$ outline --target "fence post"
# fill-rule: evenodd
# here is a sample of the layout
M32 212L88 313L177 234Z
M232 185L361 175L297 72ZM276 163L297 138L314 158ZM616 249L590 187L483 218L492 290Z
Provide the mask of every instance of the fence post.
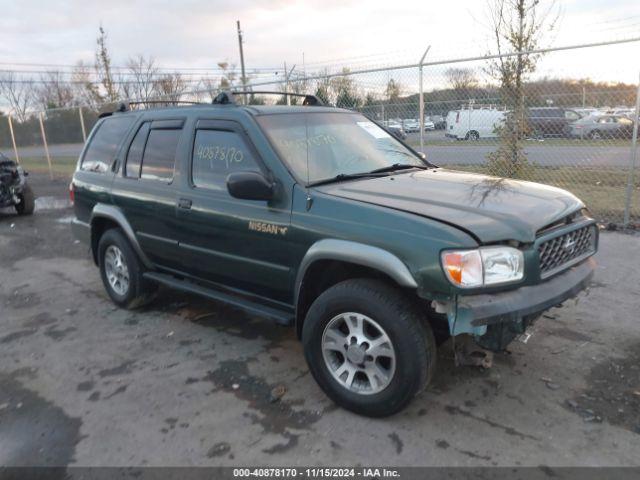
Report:
M640 74L639 74L637 91L636 94L636 102L634 114L633 132L631 145L630 166L626 191L624 218L623 225L625 229L628 225L630 220L630 210L633 191L634 177L634 173L637 155L637 148L638 132L640 120L639 121L640 111Z
M429 45L420 60L419 65L419 117L420 139L420 149L421 153L424 153L424 104L423 81L423 66L424 60L429 51L431 46Z
M20 164L20 160L16 143L11 116L12 115L7 115L8 122L14 153L16 160L17 163Z
M81 129L83 138L83 141L86 142L86 129L83 116L82 107L80 107L82 106L78 107L80 121L81 125Z
M50 179L53 180L53 176L51 160L48 147L45 131L44 127L43 116L43 112L39 112L39 120L41 132L42 137L46 155L48 164L49 170Z

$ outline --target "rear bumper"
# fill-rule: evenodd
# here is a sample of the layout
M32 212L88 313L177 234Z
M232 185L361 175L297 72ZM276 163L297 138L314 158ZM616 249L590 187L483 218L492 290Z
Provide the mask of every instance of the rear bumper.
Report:
M75 218L71 222L71 229L74 237L78 240L87 245L90 245L91 241L91 228L89 224L81 221Z
M458 315L463 315L470 323L474 327L489 325L504 322L516 321L529 316L534 316L575 296L589 285L593 276L597 264L592 257L583 262L552 278L538 285L522 287L516 290L494 294L486 294L463 296L458 296Z

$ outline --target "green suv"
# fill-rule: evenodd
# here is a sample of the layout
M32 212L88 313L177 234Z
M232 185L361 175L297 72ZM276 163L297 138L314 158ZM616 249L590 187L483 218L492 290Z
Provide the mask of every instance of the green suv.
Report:
M313 96L305 97L305 106L242 106L235 103L231 94L223 94L212 104L131 111L126 105L100 119L86 142L70 187L76 218L71 225L77 237L87 242L112 302L124 308L136 308L149 301L160 284L230 304L297 329L311 373L326 394L338 404L363 415L386 416L401 410L429 383L435 371L436 345L451 336L470 335L485 349L502 350L546 310L586 289L594 272L599 230L579 199L559 188L439 168L360 113L322 106Z

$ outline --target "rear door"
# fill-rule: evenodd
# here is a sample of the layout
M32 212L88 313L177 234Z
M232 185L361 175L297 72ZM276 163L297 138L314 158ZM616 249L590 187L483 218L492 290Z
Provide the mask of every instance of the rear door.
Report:
M176 214L175 160L179 150L183 129L184 119L163 119L155 120L147 119L138 125L135 134L122 154L122 167L113 184L113 201L121 208L135 233L142 249L154 264L159 266L172 269L180 268L178 253L178 228Z
M251 141L240 124L233 121L204 119L197 122L191 141L191 160L188 164L188 182L182 182L183 189L178 200L178 213L181 256L188 272L200 278L256 295L288 303L290 299L291 252L289 231L291 212L291 194L281 187L272 201L241 200L231 197L227 190L226 179L230 173L240 171L256 171L271 175Z

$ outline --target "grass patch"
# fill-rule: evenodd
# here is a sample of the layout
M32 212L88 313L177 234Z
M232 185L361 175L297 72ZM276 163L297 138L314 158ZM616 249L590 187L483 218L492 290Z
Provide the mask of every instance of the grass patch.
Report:
M51 168L54 175L59 176L66 176L71 177L75 170L78 158L75 156L69 156L67 157L57 157L51 158ZM26 171L41 173L49 173L49 166L46 157L42 156L42 157L20 157L20 163Z

